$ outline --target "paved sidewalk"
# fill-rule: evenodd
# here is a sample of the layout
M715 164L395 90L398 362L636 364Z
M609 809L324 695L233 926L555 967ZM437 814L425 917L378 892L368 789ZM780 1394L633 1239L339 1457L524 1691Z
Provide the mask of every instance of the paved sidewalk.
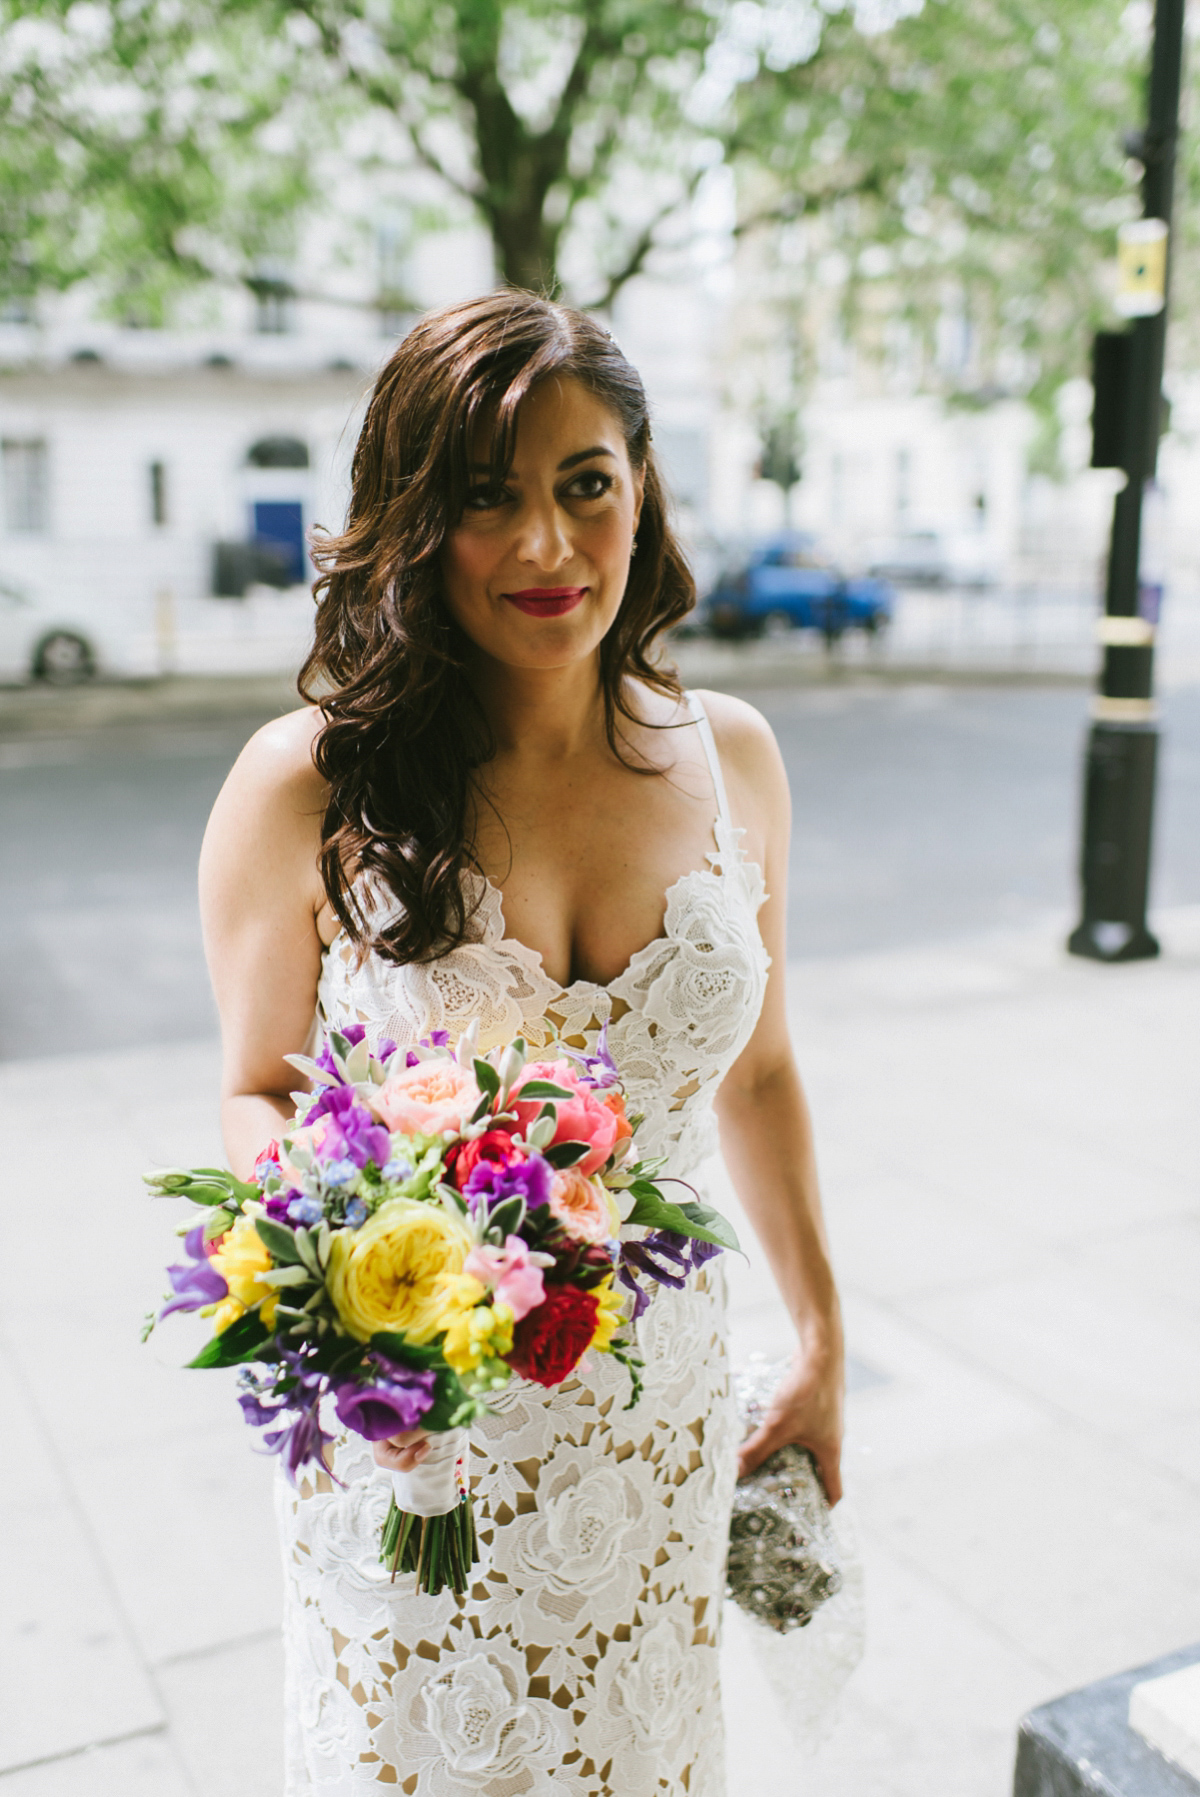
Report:
M790 970L795 1037L815 1107L830 1220L857 1370L847 1454L868 1577L868 1649L833 1735L815 1759L798 1760L734 1637L727 1658L731 1797L793 1792L815 1797L1006 1797L1018 1716L1054 1693L1200 1638L1200 1104L1200 908L1159 919L1167 955L1158 963L1104 969L1060 954L1065 918L1020 936L796 965ZM8 1447L0 1507L0 1797L279 1797L279 1585L267 1463L255 1456L223 1378L181 1375L183 1328L138 1346L136 1322L160 1286L176 1213L143 1197L137 1175L146 1164L214 1157L215 1048L204 1044L0 1067L7 1173L0 1279L0 1400ZM761 1267L731 1263L735 1352L784 1349L788 1332Z

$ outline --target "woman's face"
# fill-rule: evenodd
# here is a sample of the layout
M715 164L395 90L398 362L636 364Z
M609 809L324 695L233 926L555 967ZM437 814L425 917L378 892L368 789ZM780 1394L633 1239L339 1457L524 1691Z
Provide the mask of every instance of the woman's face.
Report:
M514 668L552 669L591 657L617 616L625 590L633 538L642 502L643 476L632 469L618 420L606 405L574 380L550 378L528 395L518 410L514 462L501 488L492 489L486 460L476 464L462 519L447 537L442 553L444 592L452 616L486 656Z

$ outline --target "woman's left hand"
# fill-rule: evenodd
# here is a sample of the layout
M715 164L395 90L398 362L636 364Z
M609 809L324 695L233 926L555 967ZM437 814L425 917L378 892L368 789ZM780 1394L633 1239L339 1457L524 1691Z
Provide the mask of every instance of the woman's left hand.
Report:
M739 1478L753 1471L775 1451L791 1442L811 1450L831 1507L842 1498L840 1464L843 1424L844 1372L842 1354L823 1354L799 1349L792 1366L774 1393L762 1425L739 1446Z

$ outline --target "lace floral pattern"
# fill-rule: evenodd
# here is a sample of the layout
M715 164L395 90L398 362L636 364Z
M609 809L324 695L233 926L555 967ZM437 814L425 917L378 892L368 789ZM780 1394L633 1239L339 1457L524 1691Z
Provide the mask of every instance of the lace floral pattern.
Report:
M470 1466L482 1560L468 1595L417 1596L411 1575L392 1584L376 1553L391 1484L360 1440L344 1437L335 1445L334 1474L278 1490L286 1579L287 1797L343 1797L393 1787L411 1797L522 1797L552 1790L570 1797L723 1797L724 1779L717 1656L736 1439L725 1352L724 1287L718 1261L682 1292L662 1290L637 1326L646 1365L645 1395L628 1411L625 1371L602 1355L553 1392L515 1379L472 1433ZM756 923L764 885L722 816L708 868L684 875L668 893L663 932L607 988L581 981L564 990L548 978L536 953L506 937L500 894L481 881L472 940L429 966L395 967L337 940L326 954L318 995L322 1022L363 1022L370 1036L411 1042L437 1028L456 1036L476 1017L485 1048L520 1033L540 1048L555 1036L589 1047L605 1022L647 1153L668 1156L670 1173L691 1178L716 1145L711 1097L756 1025L769 966Z

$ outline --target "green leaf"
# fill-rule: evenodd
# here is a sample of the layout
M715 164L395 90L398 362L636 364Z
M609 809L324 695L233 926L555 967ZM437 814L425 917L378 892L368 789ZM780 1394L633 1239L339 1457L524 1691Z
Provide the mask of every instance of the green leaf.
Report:
M232 1226L237 1213L225 1208L217 1207L209 1210L203 1224L203 1241L207 1243L226 1233Z
M640 1227L669 1230L689 1238L705 1241L732 1251L741 1252L736 1234L728 1221L714 1208L697 1203L677 1205L665 1200L657 1188L644 1181L638 1181L629 1189L635 1194L635 1204L625 1221Z
M400 1366L422 1370L437 1366L441 1361L441 1349L433 1345L419 1346L410 1342L402 1332L379 1331L370 1338L369 1347Z
M192 1368L203 1369L233 1366L260 1358L260 1350L270 1339L270 1333L262 1322L257 1312L248 1312L234 1322L224 1331L211 1339L188 1365Z
M525 1200L518 1195L500 1202L490 1212L487 1225L489 1233L498 1232L502 1243L509 1234L518 1233L525 1212Z
M421 1419L420 1426L433 1432L440 1432L454 1426L454 1419L464 1404L471 1401L471 1395L465 1389L456 1374L450 1369L444 1366L437 1371L434 1403Z
M541 1151L547 1160L556 1168L563 1169L573 1166L590 1152L589 1144L572 1141L564 1141L545 1148Z
M261 1240L276 1261L285 1265L303 1263L303 1256L297 1244L294 1231L285 1225L265 1216L257 1216L255 1220L255 1228Z
M568 1099L574 1097L575 1093L550 1081L541 1079L524 1082L513 1094L514 1101L523 1102L528 1099L537 1098Z
M474 1074L481 1091L493 1098L498 1094L500 1087L499 1075L489 1062L481 1058L476 1058L473 1063Z

